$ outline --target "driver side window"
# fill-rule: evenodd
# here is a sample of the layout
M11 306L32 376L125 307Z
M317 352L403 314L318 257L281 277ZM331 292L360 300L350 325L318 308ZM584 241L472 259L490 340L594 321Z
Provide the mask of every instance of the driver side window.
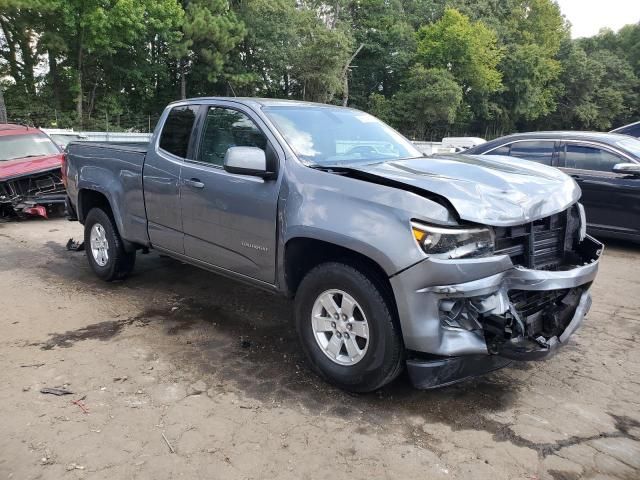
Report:
M256 147L266 150L267 139L251 119L246 114L232 109L217 107L212 107L208 110L198 153L197 161L208 163L219 166L223 166L226 151L231 147L239 146Z

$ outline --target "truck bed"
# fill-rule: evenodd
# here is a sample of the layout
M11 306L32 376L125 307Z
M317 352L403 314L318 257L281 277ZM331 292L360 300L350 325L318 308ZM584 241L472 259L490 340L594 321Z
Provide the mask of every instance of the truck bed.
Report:
M87 141L73 141L68 144L68 147L75 146L81 146L101 148L117 151L141 153L146 154L149 146L149 142L109 142Z
M67 191L73 205L78 205L78 199L82 188L87 188L107 194L116 223L123 239L142 244L148 243L148 238L143 189L143 169L146 154L149 146L148 142L94 142L78 141L70 143L67 147L68 180ZM76 184L77 173L83 171L84 185ZM83 216L88 212L77 212ZM103 187L103 191L95 186Z

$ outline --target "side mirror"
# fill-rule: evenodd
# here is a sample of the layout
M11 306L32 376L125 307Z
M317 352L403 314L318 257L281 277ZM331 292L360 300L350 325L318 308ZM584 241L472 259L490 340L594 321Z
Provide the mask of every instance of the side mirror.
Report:
M231 147L225 152L224 163L224 168L228 173L256 176L264 178L272 176L274 172L268 172L266 164L266 157L265 153L262 149L255 147Z
M614 166L612 171L615 173L623 174L625 175L640 176L640 164L632 163L619 163Z

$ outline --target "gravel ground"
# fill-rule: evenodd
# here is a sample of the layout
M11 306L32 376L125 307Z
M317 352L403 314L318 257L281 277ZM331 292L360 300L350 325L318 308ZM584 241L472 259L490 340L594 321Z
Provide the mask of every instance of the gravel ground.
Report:
M308 371L297 345L288 301L154 254L140 255L134 275L124 283L104 284L92 276L83 253L66 252L66 240L83 235L80 224L59 220L0 223L0 478L28 479L91 478L140 478L307 479L432 478L517 479L640 478L640 351L636 342L640 332L640 247L619 243L608 246L594 289L594 306L585 324L561 352L546 362L521 364L463 384L428 392L413 390L405 376L373 395L349 395L325 384ZM39 393L42 387L63 387L75 393L63 397Z

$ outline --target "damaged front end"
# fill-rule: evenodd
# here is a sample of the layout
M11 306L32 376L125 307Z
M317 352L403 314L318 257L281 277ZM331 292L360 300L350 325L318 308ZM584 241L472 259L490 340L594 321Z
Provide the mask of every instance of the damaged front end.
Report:
M585 234L580 220L582 207L575 205L566 211L525 225L495 228L496 244L492 257L455 260L428 259L391 280L395 290L406 288L412 293L398 300L405 342L411 353L407 363L409 372L416 386L420 388L432 388L448 384L505 366L512 360L541 360L553 354L581 324L591 305L589 289L596 275L603 245Z
M40 216L46 218L54 212L63 212L66 198L65 187L63 183L61 168L57 168L7 178L0 180L0 219L23 218L30 216Z

